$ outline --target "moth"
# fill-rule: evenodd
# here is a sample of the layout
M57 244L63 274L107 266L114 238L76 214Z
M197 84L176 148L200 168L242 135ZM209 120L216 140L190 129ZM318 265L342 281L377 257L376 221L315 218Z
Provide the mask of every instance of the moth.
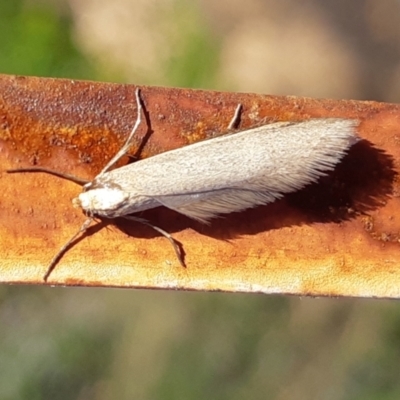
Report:
M83 186L83 190L73 201L73 205L82 209L87 218L79 230L59 251L53 258L43 278L46 282L61 257L75 239L86 231L95 218L112 219L120 217L148 225L163 235L171 242L180 263L184 265L183 257L179 245L168 232L133 214L160 206L166 207L195 220L206 223L216 216L240 211L273 202L286 194L303 188L335 168L352 145L358 140L356 131L359 121L354 119L320 118L297 122L277 122L220 136L156 155L115 169L111 169L128 151L136 132L142 121L143 106L139 88L136 92L137 113L136 122L124 145L96 177L91 182L40 167L12 169L8 173L25 172L44 172L72 180ZM239 106L231 125L240 111Z

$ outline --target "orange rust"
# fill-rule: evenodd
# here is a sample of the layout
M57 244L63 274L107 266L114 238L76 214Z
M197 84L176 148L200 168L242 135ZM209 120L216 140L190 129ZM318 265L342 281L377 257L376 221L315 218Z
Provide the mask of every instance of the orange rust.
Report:
M207 227L164 208L142 213L144 217L167 230L182 243L186 252L187 269L180 267L168 242L143 225L123 223L108 229L91 228L88 235L73 246L61 260L50 279L51 284L241 291L311 295L400 297L400 243L399 187L397 173L399 166L400 106L386 103L318 99L216 92L173 88L141 87L149 127L142 126L131 153L144 157L224 133L238 103L243 105L240 129L261 125L272 120L300 120L312 117L360 118L359 134L364 140L353 146L349 154L330 176L273 204L216 220ZM0 248L2 255L0 278L1 282L42 283L42 276L51 258L62 244L78 229L84 218L69 201L81 191L77 185L43 174L5 174L4 170L35 164L88 178L93 177L118 150L135 121L135 85L128 85L0 75L0 185L2 194L0 212Z

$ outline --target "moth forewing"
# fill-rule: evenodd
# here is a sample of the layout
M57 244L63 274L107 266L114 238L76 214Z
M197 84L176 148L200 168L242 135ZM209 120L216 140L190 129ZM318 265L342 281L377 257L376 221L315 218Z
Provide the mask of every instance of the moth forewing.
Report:
M218 215L242 210L271 202L285 194L298 190L317 179L335 167L356 140L355 130L358 122L354 120L340 119L314 119L297 123L276 123L219 137L160 154L111 171L103 174L101 178L117 186L128 197L118 205L114 204L110 214L117 215L129 214L160 206L165 206L190 217L204 222Z

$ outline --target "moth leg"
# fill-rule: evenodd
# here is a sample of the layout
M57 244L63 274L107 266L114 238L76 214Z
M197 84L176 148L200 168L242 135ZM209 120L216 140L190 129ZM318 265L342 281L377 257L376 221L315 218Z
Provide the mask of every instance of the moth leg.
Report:
M47 281L50 275L56 266L60 259L68 249L75 239L86 231L92 223L93 219L91 216L90 218L86 219L78 231L64 244L53 258L50 263L46 272L43 278L45 282Z
M235 129L238 127L240 120L240 116L242 109L242 105L240 104L239 103L235 111L234 115L229 124L228 127L229 130Z
M130 147L133 138L137 130L141 123L142 117L142 112L143 108L142 103L140 96L140 90L137 88L135 92L137 107L137 116L135 124L123 146L122 147L109 162L102 170L98 175L99 177L105 173L127 153Z
M50 174L70 181L82 186L83 186L91 181L87 180L77 177L73 175L63 173L42 167L28 167L26 168L22 168L10 169L5 172L9 173L13 173L32 172L41 172Z
M122 218L142 223L143 224L150 227L161 234L167 239L168 239L174 249L177 258L182 266L186 268L183 257L184 257L183 251L182 251L180 243L175 240L169 233L162 229L150 223L146 220L138 217L130 216L123 216Z

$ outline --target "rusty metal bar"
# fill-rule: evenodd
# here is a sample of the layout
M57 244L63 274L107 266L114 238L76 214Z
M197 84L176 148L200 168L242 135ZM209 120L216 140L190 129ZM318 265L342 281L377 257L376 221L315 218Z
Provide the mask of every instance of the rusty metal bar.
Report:
M187 269L180 267L169 242L146 226L124 223L101 230L102 224L95 226L63 256L47 284L234 291L310 295L400 298L400 210L397 173L400 156L400 105L372 102L332 100L217 92L171 88L141 87L149 130L144 126L132 147L132 156L144 157L225 133L238 103L243 105L240 128L248 128L279 120L301 120L312 117L340 117L361 119L359 134L363 140L356 144L334 172L319 182L270 205L226 216L207 227L162 207L140 215L171 233L185 248ZM5 169L37 165L91 179L118 150L135 121L135 86L118 84L0 75L0 222L0 282L11 283L43 284L43 275L53 255L78 229L84 218L80 211L73 208L70 201L82 190L75 184L47 174L6 174Z

